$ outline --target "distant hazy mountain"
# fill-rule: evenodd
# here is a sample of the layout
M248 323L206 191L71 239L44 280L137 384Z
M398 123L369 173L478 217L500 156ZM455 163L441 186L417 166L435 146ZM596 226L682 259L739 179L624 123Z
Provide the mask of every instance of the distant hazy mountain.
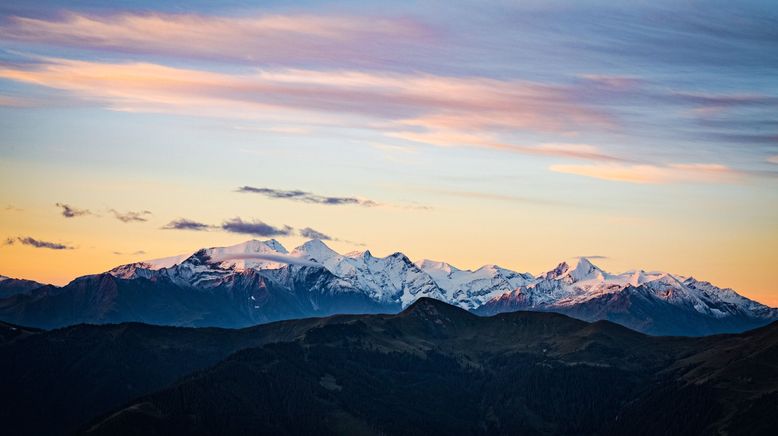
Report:
M13 295L26 293L44 286L44 284L29 280L21 279L16 279L0 275L0 298L5 298Z
M139 324L83 325L43 332L0 323L0 372L4 377L0 411L4 434L51 434L134 435L157 434L340 434L569 434L592 435L689 434L772 435L778 423L775 405L778 401L778 322L744 334L698 338L662 338L647 336L606 321L589 323L553 313L515 312L483 318L434 299L422 298L397 315L354 315L278 322L239 330L179 328Z
M778 318L778 311L741 296L731 289L722 289L706 282L662 272L630 271L620 274L609 274L583 258L575 266L562 263L552 270L538 276L513 271L494 265L486 265L474 271L459 269L445 262L422 260L415 263L400 252L381 258L373 256L369 251L339 254L319 240L311 240L290 252L275 240L262 241L253 240L233 246L202 249L193 254L122 265L102 274L82 277L61 288L45 286L27 292L10 294L0 301L0 319L25 325L47 328L87 322L98 323L134 321L170 325L240 327L278 320L345 313L395 313L421 297L435 298L481 314L492 314L520 310L561 312L586 321L610 320L642 332L660 335L699 335L742 331L764 325Z

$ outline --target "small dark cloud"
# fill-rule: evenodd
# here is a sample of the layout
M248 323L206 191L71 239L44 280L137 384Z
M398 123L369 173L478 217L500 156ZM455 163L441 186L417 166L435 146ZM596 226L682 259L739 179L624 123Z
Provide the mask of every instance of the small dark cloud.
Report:
M247 221L243 221L241 218L238 217L222 222L221 228L226 231L235 233L239 233L265 237L280 236L287 236L292 234L294 230L293 228L289 226L277 227L267 224L259 220Z
M736 96L728 95L685 93L676 92L669 94L669 98L675 99L680 102L707 107L731 107L766 106L773 107L778 106L778 97L766 95L742 95Z
M147 216L152 214L149 210L137 211L128 211L123 213L118 211L114 209L109 209L109 212L113 214L115 218L125 223L136 222L144 222L148 221Z
M44 241L40 240L30 237L18 237L14 238L6 238L4 245L13 245L17 243L30 246L37 248L44 248L56 250L69 250L74 249L74 247L59 243Z
M24 210L13 205L8 205L3 209L7 211L20 212Z
M590 259L588 260L595 259L609 259L609 257L608 256L598 255L593 255L591 256L577 256L574 258L579 259Z
M74 207L67 204L59 203L55 203L56 206L62 209L61 213L64 217L68 218L72 218L87 215L92 215L91 211L87 209L79 209Z
M343 197L323 196L299 190L280 190L269 188L260 188L248 186L243 186L238 188L237 192L259 194L272 199L284 199L314 204L331 205L356 205L366 207L371 207L378 206L378 203L371 200L360 199L355 197Z
M175 230L184 230L203 231L211 229L214 226L183 218L179 218L181 219L174 220L162 227L162 229Z
M323 233L309 227L304 228L299 230L300 236L311 239L328 240L333 240L333 238Z

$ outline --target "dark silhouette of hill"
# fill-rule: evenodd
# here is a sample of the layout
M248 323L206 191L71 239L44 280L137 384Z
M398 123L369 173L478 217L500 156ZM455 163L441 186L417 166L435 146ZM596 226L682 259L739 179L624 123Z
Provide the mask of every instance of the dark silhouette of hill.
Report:
M0 406L9 434L240 434L701 434L770 434L774 428L778 390L778 323L743 334L695 338L662 338L643 335L607 321L588 323L555 313L517 312L482 318L437 300L422 298L397 315L352 315L278 322L240 330L161 327L141 324L83 325L50 331L31 331L5 339L0 347L0 372L8 379Z

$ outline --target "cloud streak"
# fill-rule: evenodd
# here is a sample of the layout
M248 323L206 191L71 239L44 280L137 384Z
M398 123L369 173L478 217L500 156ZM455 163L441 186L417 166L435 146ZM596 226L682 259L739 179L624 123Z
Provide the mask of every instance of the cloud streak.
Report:
M263 237L284 236L288 236L293 234L294 230L292 227L285 225L281 227L275 227L259 220L243 221L240 217L236 217L225 221L221 224L221 229L228 232L246 234Z
M434 29L410 18L339 16L292 14L283 15L269 14L235 17L191 14L137 13L120 13L97 15L67 13L53 18L10 17L0 28L0 38L19 42L142 55L161 56L243 64L336 64L341 67L346 63L363 66L388 64L391 59L412 55L413 48L423 41L435 39Z
M308 203L334 206L337 205L356 205L366 207L373 207L379 204L371 200L367 200L354 197L323 196L299 190L281 190L269 188L260 188L249 186L242 186L237 189L237 192L259 194L271 199L283 199Z
M300 236L310 239L329 240L333 240L333 238L328 235L308 227L305 228L299 230Z
M281 122L293 125L303 118L312 123L335 126L351 126L376 130L385 136L439 146L459 146L498 149L521 153L570 157L595 160L618 160L590 146L548 145L536 146L517 145L499 139L506 133L523 131L565 133L581 130L614 128L619 122L602 109L582 103L574 87L517 80L501 80L478 77L455 77L416 73L374 73L355 71L327 71L292 69L264 69L246 73L223 73L171 67L148 63L106 63L49 58L44 58L28 66L10 65L0 69L0 78L62 90L82 99L98 102L114 110L137 112L154 112Z
M151 112L261 121L265 124L281 124L294 128L302 118L311 125L347 127L373 130L388 140L400 140L442 147L463 147L489 149L522 154L599 162L634 164L646 163L625 150L615 153L589 143L515 141L516 134L528 133L572 137L583 132L617 132L629 124L619 112L624 105L655 106L661 103L677 113L708 108L741 109L778 107L778 99L765 95L695 94L668 91L617 78L575 81L565 84L552 84L522 80L443 76L423 73L382 73L353 70L327 71L308 69L272 68L235 72L216 72L136 62L111 63L40 57L35 63L0 66L0 78L62 90L77 98L95 102L113 110L135 112ZM693 135L712 135L725 142L729 141L727 132L709 133L694 131ZM771 144L776 138L768 132L759 142ZM701 117L694 112L684 115L692 121ZM266 187L266 195L282 194Z
M66 218L71 218L88 215L92 214L90 210L86 209L79 209L74 207L67 204L59 203L55 203L56 206L62 209L61 214Z
M279 227L268 224L260 220L256 220L244 221L241 217L236 217L225 221L219 226L211 225L183 218L177 219L170 222L161 228L167 230L178 230L207 231L213 229L220 229L229 232L265 237L286 236L292 236L296 235L310 239L316 239L334 241L340 241L340 240L310 227L306 227L298 229L285 225Z
M125 223L138 222L148 222L148 216L152 214L149 210L135 211L120 212L114 209L109 209L108 211L113 214L116 219Z
M205 231L213 228L213 226L195 221L184 218L181 218L176 220L170 221L169 223L162 227L162 229L171 230L184 230L201 231Z
M13 245L17 243L24 245L29 246L36 248L42 248L56 250L71 250L75 247L64 244L40 240L28 236L24 237L8 238L6 239L4 245Z
M662 166L658 165L591 164L587 165L575 165L559 164L550 166L551 171L582 176L604 180L641 184L658 184L678 182L703 182L710 183L739 181L745 174L721 164L699 163L683 164L677 163Z

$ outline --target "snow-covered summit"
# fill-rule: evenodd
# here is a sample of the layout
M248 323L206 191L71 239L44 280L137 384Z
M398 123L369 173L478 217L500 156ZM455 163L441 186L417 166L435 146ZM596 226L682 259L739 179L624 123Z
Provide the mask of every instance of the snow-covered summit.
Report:
M413 263L403 253L397 252L384 257L377 257L368 250L340 254L318 239L307 241L290 252L275 239L265 241L251 240L231 246L206 248L190 254L139 262L115 268L109 272L118 277L128 279L141 277L150 278L157 274L163 274L178 284L194 287L205 287L228 280L231 275L246 271L281 270L290 265L318 266L325 269L343 283L381 304L407 306L420 297L431 297L472 310L487 306L540 310L569 308L600 298L640 289L642 295L714 318L738 315L757 316L778 316L775 310L748 299L729 289L721 289L709 283L667 273L633 270L613 275L583 257L571 264L562 262L552 269L536 277L531 274L513 271L496 265L486 265L474 270L461 269L443 261L423 260Z

